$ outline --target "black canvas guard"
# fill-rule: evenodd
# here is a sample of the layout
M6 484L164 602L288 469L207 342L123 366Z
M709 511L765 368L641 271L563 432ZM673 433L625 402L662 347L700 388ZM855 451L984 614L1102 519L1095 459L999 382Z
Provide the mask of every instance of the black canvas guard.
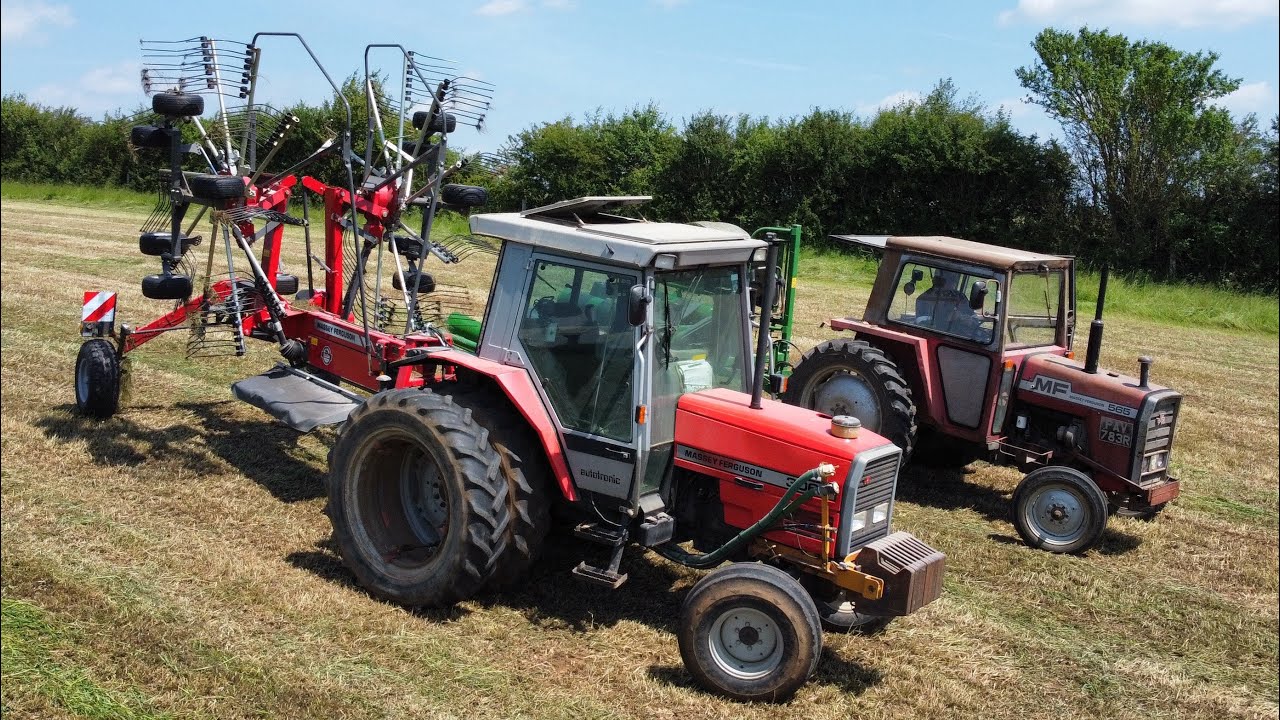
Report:
M356 394L336 389L306 373L280 365L265 373L232 383L233 394L239 399L264 410L290 427L301 432L308 432L319 426L342 423L362 400Z

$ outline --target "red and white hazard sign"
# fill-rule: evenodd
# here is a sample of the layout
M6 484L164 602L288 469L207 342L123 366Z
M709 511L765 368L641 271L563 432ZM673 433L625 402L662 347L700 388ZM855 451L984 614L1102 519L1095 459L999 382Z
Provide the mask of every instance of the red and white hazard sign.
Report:
M82 322L113 322L116 308L116 293L110 292L86 291L84 295L84 300L82 310Z

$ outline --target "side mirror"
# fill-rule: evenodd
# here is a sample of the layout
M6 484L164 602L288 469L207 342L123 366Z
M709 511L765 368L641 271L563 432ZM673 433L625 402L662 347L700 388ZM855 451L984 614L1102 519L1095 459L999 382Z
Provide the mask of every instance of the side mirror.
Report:
M972 310L981 310L985 303L986 298L988 294L988 284L984 281L976 281L971 288L969 298L969 305Z
M913 283L918 282L924 279L924 273L922 269L917 268L913 269L911 278Z
M644 284L638 284L631 287L628 298L628 321L633 326L640 326L645 322L647 315L647 309L653 298Z

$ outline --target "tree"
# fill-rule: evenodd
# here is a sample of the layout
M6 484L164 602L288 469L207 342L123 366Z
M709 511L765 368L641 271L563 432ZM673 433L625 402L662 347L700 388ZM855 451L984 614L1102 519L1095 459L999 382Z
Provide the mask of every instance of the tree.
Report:
M1032 92L1030 99L1060 121L1091 202L1104 210L1110 222L1112 247L1133 248L1144 255L1148 270L1159 267L1168 278L1175 277L1179 249L1169 223L1192 194L1203 171L1203 159L1228 139L1234 130L1229 113L1210 104L1238 88L1239 82L1214 69L1217 53L1184 53L1160 42L1130 42L1125 36L1083 28L1075 35L1048 28L1037 35L1033 45L1040 61L1015 71L1023 87Z

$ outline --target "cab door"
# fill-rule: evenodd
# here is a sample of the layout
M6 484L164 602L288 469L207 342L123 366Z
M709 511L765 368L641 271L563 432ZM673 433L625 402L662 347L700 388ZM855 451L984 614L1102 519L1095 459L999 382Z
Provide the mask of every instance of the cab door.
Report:
M928 361L939 382L943 403L930 403L929 414L936 423L951 425L958 434L976 439L985 437L984 424L990 403L992 383L997 369L994 359L999 354L999 305L1002 301L1002 279L989 270L931 258L909 258L903 263L887 318L890 322L913 326L911 332L924 338ZM987 290L983 306L977 309L970 307L969 300L977 283L984 283Z
M639 403L637 382L639 329L628 322L628 292L641 278L637 271L534 253L531 257L513 345L517 346L555 421L576 486L584 490L622 499L629 499L636 474L638 438L635 409Z

